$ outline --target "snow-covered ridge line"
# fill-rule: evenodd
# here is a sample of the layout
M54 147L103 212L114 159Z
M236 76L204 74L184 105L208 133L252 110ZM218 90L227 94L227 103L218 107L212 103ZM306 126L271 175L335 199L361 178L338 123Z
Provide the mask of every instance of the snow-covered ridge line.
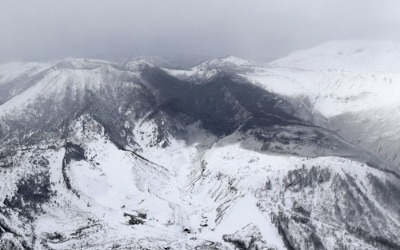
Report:
M25 74L31 85L18 81L5 83L12 97L14 83L22 92L0 106L17 108L0 117L0 199L1 227L19 228L10 232L0 229L0 245L23 245L31 249L116 249L120 248L149 249L236 249L239 245L246 249L289 249L326 250L343 249L391 250L400 248L400 216L398 212L400 188L398 176L386 170L398 171L393 165L356 146L326 127L313 125L319 113L347 110L367 100L377 100L386 93L372 87L386 80L375 79L376 73L366 74L348 70L310 70L293 70L289 67L251 64L231 57L203 63L194 74L182 81L141 59L116 64L105 62L86 62L81 60L61 62L47 70ZM385 132L388 137L397 132L396 127ZM351 94L345 91L351 85ZM367 141L371 137L359 137Z
M338 69L349 70L360 72L400 73L400 68L397 66L400 65L400 43L385 41L334 41L332 42L328 42L319 46L293 53L286 57L276 60L269 65L274 66L287 67L317 70Z

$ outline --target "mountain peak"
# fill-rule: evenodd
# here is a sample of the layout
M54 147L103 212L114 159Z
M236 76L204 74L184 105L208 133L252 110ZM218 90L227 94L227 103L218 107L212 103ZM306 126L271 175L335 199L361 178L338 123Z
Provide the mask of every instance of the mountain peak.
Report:
M367 41L358 40L354 41L336 41L328 42L316 47L299 51L281 59L279 59L271 63L271 65L275 66L313 70L326 70L331 69L357 71L382 72L399 72L398 64L400 66L400 44L395 42L385 41Z
M126 61L122 64L124 68L125 68L132 71L136 71L148 66L152 67L156 66L155 65L145 58L134 58L136 59L128 60Z
M227 70L234 69L238 69L243 67L247 67L252 65L253 64L246 60L232 55L228 55L228 56L216 59L209 60L201 63L193 68L198 69L209 70L218 69Z
M233 55L228 55L228 56L218 59L219 60L226 63L231 63L237 65L250 65L250 62L244 59L237 57Z
M124 61L123 64L124 66L128 66L128 69L132 67L136 69L137 67L146 65L149 66L155 66L165 68L173 68L173 66L168 60L164 58L159 56L149 55L143 55L141 56L131 57Z

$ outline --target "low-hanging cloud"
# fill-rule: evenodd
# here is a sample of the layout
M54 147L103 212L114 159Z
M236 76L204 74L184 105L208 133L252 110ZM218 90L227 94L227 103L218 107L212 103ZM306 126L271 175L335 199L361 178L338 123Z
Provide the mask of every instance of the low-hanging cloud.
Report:
M70 57L101 58L116 60L142 54L153 54L168 56L183 53L187 54L221 56L231 54L258 60L265 60L284 55L298 49L309 47L331 40L358 39L400 40L400 1L394 0L245 0L37 0L0 0L0 61L19 60L52 60Z

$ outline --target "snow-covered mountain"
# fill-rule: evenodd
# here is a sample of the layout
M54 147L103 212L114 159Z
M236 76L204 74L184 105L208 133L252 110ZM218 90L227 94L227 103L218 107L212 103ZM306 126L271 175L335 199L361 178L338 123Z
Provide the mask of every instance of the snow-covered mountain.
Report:
M202 83L208 80L214 76L222 72L234 74L237 74L251 71L255 64L249 61L231 55L226 57L205 61L194 67L189 69L184 70L180 69L163 69L171 75L180 79L196 83Z
M400 147L400 136L397 126L400 122L400 71L398 65L400 65L400 45L396 43L382 42L356 42L331 42L316 48L298 52L285 58L275 61L264 67L259 67L244 77L272 92L287 96L302 101L296 101L318 115L318 119L314 119L313 123L319 125L330 128L338 133L351 142L375 153L392 162L400 168L400 158L398 154ZM319 113L329 120L321 119Z
M243 77L254 84L282 96L293 104L296 110L296 115L316 125L329 128L353 143L382 157L392 162L400 168L400 158L397 154L400 150L400 134L397 126L400 122L400 98L400 68L400 44L393 42L354 41L350 42L337 41L327 43L317 47L297 52L286 57L267 64L259 64L246 61L242 59L236 59L237 63L229 63L236 60L219 59L210 61L186 71L179 70L168 70L168 72L178 78L194 82L201 82L214 76L222 71L233 72ZM208 69L206 65L213 65Z
M145 58L130 59L121 64L95 60L70 60L48 63L12 63L0 65L0 246L4 249L400 249L400 170L395 161L357 141L357 134L344 125L345 119L365 119L372 108L382 110L395 107L396 100L388 100L396 89L395 72L363 70L326 67L309 68L310 63L301 63L301 55L314 54L312 50L265 65L257 64L230 56L205 62L189 70L161 69ZM316 49L330 58L334 50L354 44L334 43ZM386 137L382 127L374 129L378 139ZM378 84L388 84L393 90L379 90ZM392 85L382 78L381 73L392 80ZM397 133L389 127L387 133ZM367 57L368 46L362 53ZM344 101L350 95L356 98ZM378 102L374 107L370 100Z
M296 52L284 58L275 61L270 64L280 67L285 67L314 70L340 69L359 72L379 73L399 73L400 71L398 66L400 63L400 44L395 42L381 41L337 41L326 43L317 47Z

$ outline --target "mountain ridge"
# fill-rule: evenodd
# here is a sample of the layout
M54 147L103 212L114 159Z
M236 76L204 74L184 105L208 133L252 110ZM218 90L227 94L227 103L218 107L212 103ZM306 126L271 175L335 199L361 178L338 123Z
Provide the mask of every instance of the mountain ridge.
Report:
M348 140L330 127L331 117L325 117L324 109L310 108L314 96L298 98L299 93L284 93L269 83L270 78L261 82L257 75L291 74L269 65L245 64L229 57L226 65L219 60L193 77L184 70L175 71L157 67L141 60L133 61L132 65L86 60L60 62L44 70L23 70L7 78L0 78L0 86L7 90L6 101L0 105L0 183L0 246L18 249L102 249L106 248L167 249L395 249L400 248L399 183L399 168L385 157L378 157Z

